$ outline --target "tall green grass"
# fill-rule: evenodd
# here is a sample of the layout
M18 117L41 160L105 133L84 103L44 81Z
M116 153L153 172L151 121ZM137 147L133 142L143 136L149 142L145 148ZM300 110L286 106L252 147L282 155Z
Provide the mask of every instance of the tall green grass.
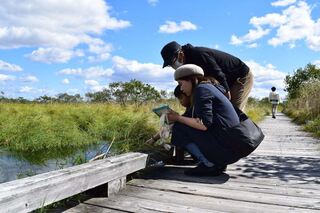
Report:
M29 154L34 153L45 155L52 155L51 157L58 155L67 155L78 149L94 144L98 144L102 141L111 141L114 137L116 142L113 144L118 148L119 152L124 152L140 148L145 140L157 131L154 123L155 117L150 116L150 109L147 107L138 108L132 107L124 107L114 104L0 104L0 146L7 147L10 151Z
M265 117L266 116L271 114L271 105L267 100L267 99L260 101L254 98L249 98L246 106L244 111L253 121L258 122L264 119ZM281 110L280 108L279 110Z
M120 153L142 149L146 146L144 142L159 130L159 118L152 112L152 108L162 103L151 103L137 107L132 105L126 107L115 104L22 104L5 103L7 104L0 104L0 147L6 148L14 153L21 154L23 157L33 161L40 155L42 160L66 156L71 154L78 150L92 145L101 143L101 141L111 141L115 139L113 146L114 150ZM266 113L266 111L259 102L250 101L247 109L248 115L256 121L261 120ZM181 113L185 110L177 101L169 101L170 107Z
M285 112L291 117L298 123L304 125L305 130L309 131L313 133L320 138L320 84L320 80L315 80L304 84L300 87L299 94L299 98L289 100L285 107Z

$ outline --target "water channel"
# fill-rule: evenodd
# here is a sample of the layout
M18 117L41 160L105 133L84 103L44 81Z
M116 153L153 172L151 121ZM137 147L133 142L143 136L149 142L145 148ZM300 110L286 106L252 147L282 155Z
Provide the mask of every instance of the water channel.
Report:
M20 155L12 153L4 149L0 149L0 183L2 183L30 176L68 167L73 166L77 164L86 162L98 155L107 151L108 147L107 142L102 142L98 145L94 145L74 152L69 156L57 157L50 159L45 158L45 160L42 159L47 156L39 154L38 158L30 161L30 159L26 154ZM112 151L108 152L112 155Z

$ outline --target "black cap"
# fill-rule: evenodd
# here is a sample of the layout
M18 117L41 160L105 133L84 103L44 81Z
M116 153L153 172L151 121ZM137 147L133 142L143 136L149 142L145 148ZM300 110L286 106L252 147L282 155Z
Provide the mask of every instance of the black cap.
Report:
M171 65L175 55L181 49L181 45L179 45L176 41L172 41L164 46L161 51L161 54L164 61L163 66L163 68L169 65Z

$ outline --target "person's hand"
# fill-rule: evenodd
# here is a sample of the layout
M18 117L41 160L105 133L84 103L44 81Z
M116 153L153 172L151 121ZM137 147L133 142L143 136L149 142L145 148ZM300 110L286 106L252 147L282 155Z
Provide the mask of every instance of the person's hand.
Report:
M167 116L168 120L170 123L175 122L177 121L180 115L176 112L171 110L171 111L167 113Z
M225 95L230 101L231 99L231 95L230 91L229 91L225 93Z

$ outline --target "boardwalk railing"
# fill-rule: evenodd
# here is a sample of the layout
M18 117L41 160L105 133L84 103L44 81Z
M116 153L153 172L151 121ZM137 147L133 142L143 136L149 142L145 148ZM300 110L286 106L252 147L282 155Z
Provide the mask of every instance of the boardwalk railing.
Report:
M146 167L147 154L137 153L127 153L121 155L87 163L80 165L68 168L37 175L1 184L0 185L0 206L1 212L28 212L45 206L88 190L107 183L108 185L108 193L112 193L112 191L117 191L125 185L127 175L142 169Z

